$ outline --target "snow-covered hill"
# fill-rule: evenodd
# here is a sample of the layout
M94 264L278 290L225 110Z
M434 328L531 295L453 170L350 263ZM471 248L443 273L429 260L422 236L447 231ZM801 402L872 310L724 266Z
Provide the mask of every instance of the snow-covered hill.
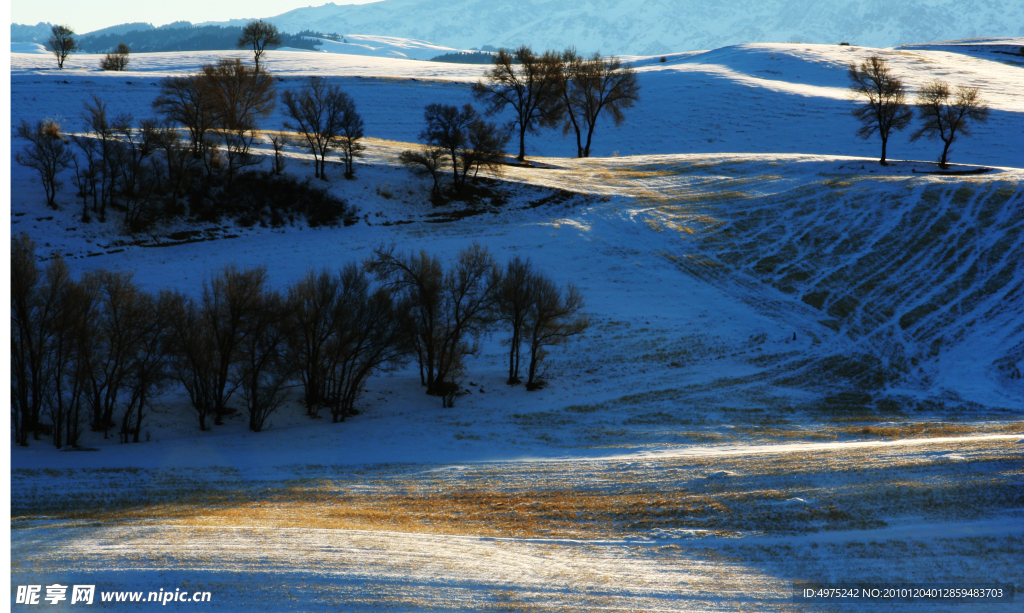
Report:
M422 130L424 104L463 104L486 67L334 53L271 51L264 63L280 93L320 76L350 94L366 123L365 150L352 181L342 179L335 153L328 157L329 190L361 211L351 227L265 226L178 220L130 237L120 231L120 210L85 224L67 171L56 210L48 209L36 173L11 164L11 232L29 234L42 258L61 253L75 276L98 269L127 271L147 291L174 289L196 295L209 275L229 264L267 267L269 285L282 290L308 271L361 261L380 244L435 254L446 261L473 242L485 245L500 261L525 256L559 284L574 283L585 298L592 328L548 357L545 390L509 386L503 332L482 339L480 354L468 359L464 395L449 409L423 392L415 365L370 377L355 416L340 424L308 417L295 389L264 432L249 433L243 408L210 431L200 431L184 390L171 383L148 407L144 443L126 445L89 430L82 442L92 453L56 451L46 437L11 451L11 565L13 585L95 585L100 601L107 590L139 590L138 611L149 592L175 596L210 589L216 611L398 611L791 610L794 580L878 585L1020 583L1024 388L1024 69L995 53L924 47L912 51L803 44L743 44L707 52L636 57L643 99L620 128L599 123L594 159L573 159L574 144L552 129L530 137L527 152L537 167L511 166L485 180L500 198L433 207L428 182L395 161ZM889 167L877 165L878 142L856 140L845 66L881 52L913 91L935 77L980 88L993 110L991 120L957 143L953 163L994 167L972 175L935 175L936 143L893 137ZM237 51L138 54L127 73L101 72L96 55L74 55L60 72L51 57L14 53L11 62L11 121L63 117L66 131L82 131L81 106L95 94L109 103L109 114L149 118L161 78L190 73L219 58L252 56ZM312 179L308 150L287 146L285 173ZM961 605L931 601L929 610L962 613ZM272 154L265 141L256 148L265 169ZM280 108L261 128L281 130Z
M886 51L834 45L751 44L665 58L636 58L643 97L621 128L601 124L596 139L596 155L646 156L605 165L590 161L567 175L550 171L523 178L552 187L608 193L627 198L630 225L643 218L646 226L679 230L694 213L676 211L674 202L715 202L701 213L743 229L729 241L712 232L680 253L672 240L661 251L689 263L691 257L733 265L767 294L753 293L751 303L777 301L776 291L818 311L811 316L855 341L842 351L864 351L917 384L931 377L959 393L999 404L1002 394L988 395L1016 371L1024 336L1019 306L1021 235L1019 170L1009 182L1001 178L929 180L911 178L930 167L940 148L926 140L910 143L905 132L893 137L888 151L894 163L882 177L877 175L878 142L856 140L845 71L848 63L881 52L913 90L938 77L979 88L992 109L991 120L957 143L952 162L1018 168L1024 167L1024 143L1017 137L1024 128L1024 70L1014 65L946 51ZM471 102L468 87L486 68L338 54L273 51L265 63L283 89L297 88L310 74L330 78L352 95L366 122L366 135L389 141L416 141L425 104ZM12 62L12 121L65 116L72 131L84 98L93 93L109 99L113 111L147 116L159 77L191 71L223 54L246 58L246 53L149 53L133 58L132 72L115 74L96 71L96 56L72 56L56 83L44 78L57 72L39 69L52 61L36 55L14 55ZM548 130L528 140L530 156L562 157L573 150L558 130ZM694 183L691 170L701 157L743 155L735 167L719 160ZM954 375L973 365L982 370L968 380L989 382L966 392ZM67 254L94 249L69 235L62 239ZM18 189L12 206L21 211L38 195ZM660 178L656 183L621 181L631 173ZM285 117L278 113L267 122L266 129L280 129ZM960 237L968 230L985 234L965 246ZM822 166L801 162L807 154L828 162ZM616 237L623 221L608 209ZM380 204L371 196L359 207L373 211ZM929 237L927 246L914 241L918 235ZM917 363L932 362L930 369L918 370ZM651 154L688 157L651 158Z
M836 43L846 41L861 45L887 47L905 43L983 36L1024 36L1024 3L1014 0L852 0L825 3L817 0L735 0L727 3L716 0L589 0L569 2L562 0L387 0L365 5L327 5L298 9L270 18L279 28L292 32L303 30L393 36L431 41L452 47L511 46L526 43L535 47L561 49L573 45L584 51L600 50L607 53L652 55L679 51L715 48L744 42L781 42Z
M43 44L31 42L22 42L18 43L11 43L11 54L21 54L38 55L43 54L48 55L51 53Z
M461 50L434 44L430 42L385 36L356 35L345 35L343 42L320 38L321 44L318 48L319 52L403 59L428 60L441 55L460 52Z
M956 142L953 162L1024 167L1024 140L1005 136L1024 132L1024 68L1009 64L957 53L921 49L911 52L831 45L750 44L702 52L662 56L629 58L640 71L641 103L627 113L627 121L620 128L601 122L594 140L595 156L689 153L788 153L877 156L879 143L855 138L856 123L850 112L854 104L849 98L846 65L881 52L913 91L939 76L955 85L978 86L993 110L990 122L976 126L974 136ZM483 77L486 66L410 61L395 58L276 50L267 53L266 66L289 87L297 87L308 75L332 78L352 95L366 121L368 135L391 140L415 141L422 128L424 106L433 103L463 104L472 101L468 85ZM245 51L133 54L128 73L105 73L99 70L100 55L72 55L59 74L50 55L12 54L12 120L33 119L33 114L59 115L74 124L79 116L83 92L117 90L116 109L142 116L149 112L156 78L193 71L222 57L251 58ZM932 140L909 141L909 130L892 136L888 154L897 159L935 160L940 150ZM572 154L574 144L558 130L546 130L526 141L528 155L557 156ZM41 77L54 78L61 77L55 86L40 84L48 93L42 106L27 105ZM74 88L62 82L73 77L91 82ZM269 121L276 127L285 119L279 114ZM410 51L408 46L381 47L397 51ZM433 53L428 46L416 52Z

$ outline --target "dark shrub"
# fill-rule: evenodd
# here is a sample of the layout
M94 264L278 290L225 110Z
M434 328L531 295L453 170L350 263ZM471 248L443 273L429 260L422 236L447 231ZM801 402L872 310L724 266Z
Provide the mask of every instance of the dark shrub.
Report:
M287 174L277 175L263 171L252 171L240 175L229 185L218 186L210 190L207 197L193 197L192 212L199 219L209 219L224 216L237 219L242 225L250 226L257 224L277 227L294 220L296 216L304 216L309 226L351 225L357 217L357 210L324 189L311 185L309 180L299 180Z

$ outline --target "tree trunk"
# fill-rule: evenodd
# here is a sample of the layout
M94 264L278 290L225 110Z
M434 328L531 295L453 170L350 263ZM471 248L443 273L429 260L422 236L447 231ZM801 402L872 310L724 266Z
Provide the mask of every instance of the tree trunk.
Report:
M525 159L525 141L526 125L524 122L520 122L519 139L519 153L517 159L522 163Z
M461 191L458 158L457 153L453 148L450 152L452 161L453 181L453 188L456 193L460 193Z
M887 138L883 137L882 140L882 152L880 162L880 164L884 166L888 165L886 158L887 142Z
M947 162L948 150L951 144L951 141L944 141L944 146L941 158L940 164L939 164L941 168L947 168Z
M510 385L521 383L518 375L519 371L519 360L520 346L521 342L519 336L520 336L518 331L514 329L510 350L509 380L506 382Z
M585 150L582 144L582 137L580 128L576 119L574 115L570 112L570 117L572 122L576 137L577 145L577 157L580 158L586 157L584 153Z
M530 362L529 366L528 375L527 387L531 386L534 382L536 372L537 362L536 356L537 352L537 348L535 346L531 346L530 355Z
M133 431L133 443L140 443L140 433L143 414L144 397L140 397L137 409L136 418Z
M590 123L588 130L587 139L582 158L583 157L589 158L591 150L592 136L595 127L596 121L594 123Z

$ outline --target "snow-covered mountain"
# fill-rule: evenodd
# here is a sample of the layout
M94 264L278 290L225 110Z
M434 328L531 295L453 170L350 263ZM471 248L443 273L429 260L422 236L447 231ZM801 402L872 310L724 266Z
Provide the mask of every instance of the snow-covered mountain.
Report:
M737 43L762 42L850 43L874 47L982 36L1024 36L1024 2L1013 0L850 0L835 3L816 0L573 0L387 0L366 5L326 5L293 10L270 19L281 29L292 33L306 29L344 34L382 35L424 40L451 47L510 46L526 43L538 48L564 48L572 44L582 51L600 51L617 54L648 55L679 51L716 48Z

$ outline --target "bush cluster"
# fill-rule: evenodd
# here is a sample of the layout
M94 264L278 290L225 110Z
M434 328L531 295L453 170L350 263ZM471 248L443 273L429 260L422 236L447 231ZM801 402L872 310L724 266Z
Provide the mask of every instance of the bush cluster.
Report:
M353 225L357 220L357 210L323 188L312 185L308 179L301 180L290 175L257 170L244 172L230 184L224 184L212 189L196 191L189 207L193 214L199 221L216 221L224 217L235 219L242 227L255 225L277 227L292 223L299 217L304 218L310 227L345 225Z

